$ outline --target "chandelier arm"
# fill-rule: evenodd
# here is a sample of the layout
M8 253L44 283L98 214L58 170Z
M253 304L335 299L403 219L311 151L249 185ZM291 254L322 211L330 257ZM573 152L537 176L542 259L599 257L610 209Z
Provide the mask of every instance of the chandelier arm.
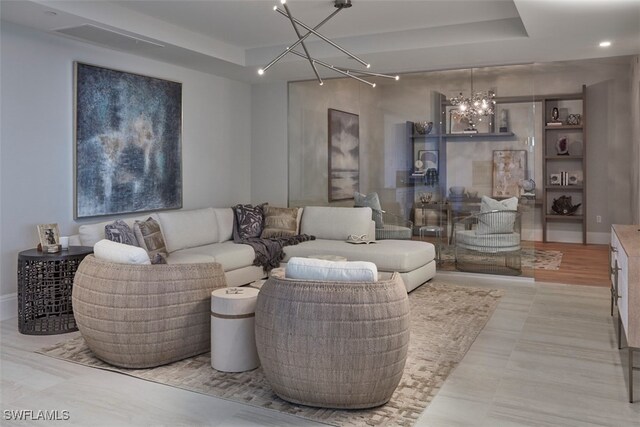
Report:
M347 50L343 48L315 30L311 28L297 19L293 18L294 22L311 32L320 38L345 54L368 68L370 67L370 65L358 57ZM274 9L283 16L287 16L286 12L283 11L279 8Z
M375 88L376 84L368 81L335 67L320 60L311 58L312 61L324 67L361 82L369 85ZM307 56L297 51L291 50L291 54L292 53L303 58L310 59Z
M399 76L395 76L378 73L363 71L359 70L355 70L338 67L334 67L334 69L340 70L349 73L361 74L363 75L379 77L397 80L399 80Z
M302 36L299 31L288 5L285 2L283 5L289 19L293 27L296 34L301 41L300 43L304 51L307 56L308 61L313 70L320 85L323 85L323 82L313 61L309 53L305 43L302 40Z
M299 44L303 42L306 38L310 36L314 32L309 31L301 38L300 38L290 46L288 47L271 61L269 64L262 68L263 72L270 68L273 65L281 59ZM322 21L313 28L315 31L321 27L343 9L343 7L339 7L335 11Z

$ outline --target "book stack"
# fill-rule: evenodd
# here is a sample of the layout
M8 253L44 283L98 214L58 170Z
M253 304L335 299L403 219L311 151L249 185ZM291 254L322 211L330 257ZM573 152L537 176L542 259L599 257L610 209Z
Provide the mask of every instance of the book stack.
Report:
M549 126L562 126L563 124L563 123L559 121L557 122L547 122L546 125Z

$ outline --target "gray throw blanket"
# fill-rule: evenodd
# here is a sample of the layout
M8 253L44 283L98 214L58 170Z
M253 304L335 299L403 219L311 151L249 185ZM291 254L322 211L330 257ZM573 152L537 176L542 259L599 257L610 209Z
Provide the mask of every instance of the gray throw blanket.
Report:
M255 252L255 257L253 265L258 266L262 266L266 273L275 268L279 267L280 263L285 258L283 247L291 245L295 245L306 241L315 240L315 236L303 234L289 237L270 238L266 239L258 238L234 239L234 243L246 244L252 246Z

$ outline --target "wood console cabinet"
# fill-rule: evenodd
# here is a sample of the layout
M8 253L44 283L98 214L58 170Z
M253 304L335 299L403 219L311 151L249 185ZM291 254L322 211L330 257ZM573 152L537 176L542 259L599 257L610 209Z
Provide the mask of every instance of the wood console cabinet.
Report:
M612 315L614 305L617 305L618 317L618 344L621 349L621 336L624 332L628 348L629 400L633 403L633 371L640 368L633 368L633 352L640 350L640 225L613 225L611 235L611 274L612 282L611 293Z

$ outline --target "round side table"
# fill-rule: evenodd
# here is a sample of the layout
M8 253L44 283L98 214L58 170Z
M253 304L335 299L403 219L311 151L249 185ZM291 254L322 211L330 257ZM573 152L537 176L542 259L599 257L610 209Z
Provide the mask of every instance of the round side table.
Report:
M260 365L255 340L255 308L259 290L251 287L233 287L218 289L212 292L211 297L211 365L214 369L225 372L241 372L256 369Z
M33 249L20 252L18 256L18 321L20 333L30 335L49 335L77 331L77 326L73 315L72 302L72 290L75 273L80 263L85 257L93 252L93 247L77 246L70 246L68 250L63 250L57 253L47 253Z

